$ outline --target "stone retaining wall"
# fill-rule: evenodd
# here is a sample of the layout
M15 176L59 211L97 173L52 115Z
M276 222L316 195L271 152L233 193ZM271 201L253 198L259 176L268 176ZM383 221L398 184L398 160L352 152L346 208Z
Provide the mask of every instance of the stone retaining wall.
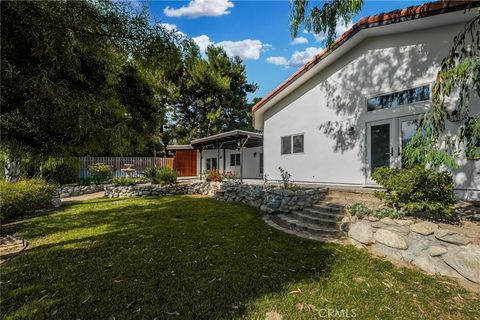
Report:
M360 220L355 217L344 217L341 227L348 235L354 245L365 248L379 255L413 264L428 273L436 274L465 279L480 285L480 250L479 239L480 235L472 237L447 229L436 223L411 219L403 219L399 220L388 218L378 219L370 216Z
M59 194L59 197L62 198L76 196L87 194L89 194L99 192L104 190L105 185L101 184L100 185L80 186L69 186L67 185L57 188L57 194Z
M196 194L207 195L219 201L230 201L241 202L269 213L277 211L288 212L296 210L301 210L312 205L324 197L326 190L317 188L289 190L266 188L260 185L252 185L229 182L195 182L190 184L180 184L167 186L153 185L123 186L115 186L109 185L105 186L105 197L111 198L139 196L159 196L189 194Z

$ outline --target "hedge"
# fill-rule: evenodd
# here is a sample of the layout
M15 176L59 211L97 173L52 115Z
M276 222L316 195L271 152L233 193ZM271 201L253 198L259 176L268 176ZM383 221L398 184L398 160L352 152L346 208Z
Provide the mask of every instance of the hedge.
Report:
M4 221L13 219L22 216L26 213L36 210L52 206L52 200L56 192L56 187L40 179L32 179L30 180L25 180L14 183L8 183L4 181L0 181L0 221Z

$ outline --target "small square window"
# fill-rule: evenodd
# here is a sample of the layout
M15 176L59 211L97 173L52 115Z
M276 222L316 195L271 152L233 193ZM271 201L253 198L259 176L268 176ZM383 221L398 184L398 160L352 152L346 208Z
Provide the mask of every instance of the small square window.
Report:
M281 154L291 154L291 136L286 136L288 137L282 137L281 140Z
M240 154L231 154L230 157L230 166L239 166L240 164Z
M293 153L303 153L304 151L304 135L297 135L292 137L293 143Z

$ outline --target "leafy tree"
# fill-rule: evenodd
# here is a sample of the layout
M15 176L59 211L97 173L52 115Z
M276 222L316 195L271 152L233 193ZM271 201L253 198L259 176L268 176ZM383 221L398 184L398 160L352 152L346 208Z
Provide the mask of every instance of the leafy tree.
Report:
M432 93L432 106L419 120L419 129L405 150L406 163L410 165L421 164L437 167L444 165L456 168L455 157L464 152L469 158L479 158L478 149L480 145L480 116L471 116L469 107L472 100L472 92L480 97L480 38L479 34L480 18L480 13L469 22L461 33L454 38L453 45L449 53L443 60ZM327 46L331 45L337 35L335 31L337 24L341 21L348 24L361 9L363 5L363 0L326 0L308 10L309 0L291 0L290 24L292 37L296 36L300 27L304 25L307 30L317 33L325 33ZM446 134L445 121L452 116L459 117L459 124L455 139ZM472 2L471 6L475 7L479 5Z
M171 129L175 138L181 143L187 143L193 139L229 130L248 127L249 113L247 99L247 93L256 91L257 86L247 82L245 68L239 58L229 58L222 48L210 46L207 50L207 59L203 59L199 54L198 48L192 47L184 60L183 71L178 83L178 95L171 108Z
M163 36L149 22L145 9L135 10L125 3L105 1L94 2L86 1L65 1L61 2L1 2L2 28L1 44L2 64L1 103L2 147L11 153L18 150L41 154L84 153L123 154L136 149L140 140L151 134L159 119L156 115L150 116L159 109L154 103L155 91L150 88L152 82L136 70L140 67L134 63L135 58L148 51L176 51L176 46L172 39ZM138 95L140 102L128 97L126 93Z
M328 46L332 44L336 37L336 28L339 23L343 23L347 24L351 22L352 18L360 11L363 5L363 0L329 0L321 1L319 5L313 6L308 13L307 10L310 1L306 0L291 0L290 3L291 7L290 18L290 29L292 38L296 37L301 26L303 25L307 31L319 34L321 33L326 35L326 45Z

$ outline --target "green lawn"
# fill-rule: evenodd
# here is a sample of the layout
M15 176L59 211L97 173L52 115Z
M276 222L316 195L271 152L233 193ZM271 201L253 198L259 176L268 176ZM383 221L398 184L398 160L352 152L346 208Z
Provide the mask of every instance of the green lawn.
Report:
M23 220L18 224L16 233L30 240L30 248L19 256L1 266L1 319L218 319L233 318L264 319L267 311L276 311L288 319L317 319L331 309L356 315L356 319L480 319L480 301L478 296L467 292L445 278L427 276L417 271L396 268L388 262L373 258L354 247L320 243L285 234L266 225L257 211L241 204L224 203L201 197L178 196L163 198L138 198L88 201L69 206L52 213Z

